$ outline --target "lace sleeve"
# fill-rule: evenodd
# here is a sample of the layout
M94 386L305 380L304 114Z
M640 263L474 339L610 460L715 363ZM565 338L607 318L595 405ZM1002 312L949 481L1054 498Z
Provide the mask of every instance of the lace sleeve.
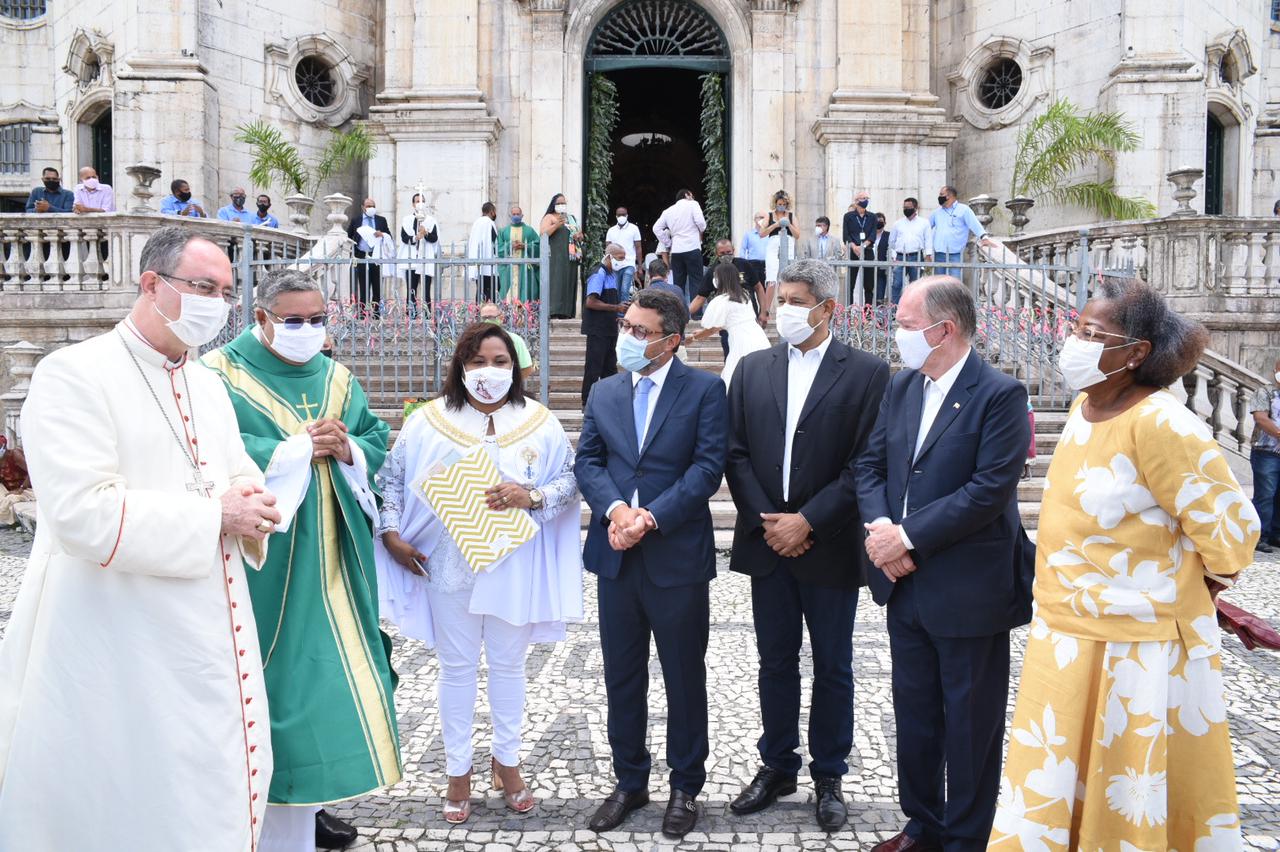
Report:
M579 490L573 473L574 453L566 435L566 450L565 461L557 476L540 489L544 496L544 504L542 508L531 512L532 518L540 525L547 523L571 505L576 506L580 501Z
M397 440L376 477L376 482L384 499L377 531L378 536L389 530L398 530L400 525L400 516L404 486L404 459L405 451L403 442Z

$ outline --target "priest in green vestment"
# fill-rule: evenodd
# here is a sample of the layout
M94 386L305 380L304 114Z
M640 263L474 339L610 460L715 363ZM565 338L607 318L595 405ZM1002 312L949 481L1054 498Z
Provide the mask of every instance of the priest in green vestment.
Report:
M246 450L266 474L284 518L271 539L267 563L247 578L262 650L275 765L268 804L309 807L269 807L263 832L288 820L335 824L334 818L316 810L319 805L364 794L395 783L401 777L389 640L379 627L373 533L380 499L373 481L388 450L389 426L370 411L364 392L346 367L319 353L325 339L325 303L317 282L301 271L285 271L267 274L259 285L254 325L227 345L205 355L204 363L220 374L229 390Z
M538 259L540 255L540 243L537 231L525 223L520 206L513 206L510 211L510 224L499 230L496 251L497 257ZM500 299L517 298L522 302L540 299L539 268L537 264L522 264L517 266L503 265L498 266L500 282ZM516 286L513 292L513 280Z

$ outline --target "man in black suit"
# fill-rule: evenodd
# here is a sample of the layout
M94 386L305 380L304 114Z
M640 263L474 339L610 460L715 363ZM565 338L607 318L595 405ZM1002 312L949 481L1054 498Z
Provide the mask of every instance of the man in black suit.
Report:
M840 786L853 738L852 638L859 587L865 583L861 544L863 533L853 481L840 475L860 454L874 425L889 372L886 362L834 339L829 328L838 286L835 271L824 260L804 259L787 266L780 275L777 321L784 343L746 356L729 387L730 433L726 475L738 511L730 569L751 576L753 613L760 667L759 684L763 733L757 745L764 765L730 807L735 814L755 813L795 790L802 759L798 756L801 683L799 660L804 625L809 628L814 675L809 720L810 769L817 795L817 821L823 830L836 831L848 817Z
M854 204L842 219L842 237L849 250L849 261L875 261L875 244L878 231L877 215L869 210L869 192L861 189L855 196ZM848 304L854 304L857 280L860 275L865 306L873 303L875 277L873 268L858 265L849 268L849 285Z
M666 741L671 790L662 830L668 837L681 838L695 826L709 748L705 662L709 630L709 583L716 573L713 523L708 501L720 486L725 460L727 409L723 382L711 372L686 367L675 355L689 318L683 297L648 288L636 291L619 329L618 361L627 372L601 378L590 390L575 462L575 476L592 513L583 555L584 567L598 576L599 619L608 707L608 733L617 785L588 823L600 832L614 830L632 810L647 804L651 758L646 746L650 640L656 644L668 700Z
M887 606L896 725L900 804L909 821L903 832L873 848L875 852L985 850L996 807L1009 680L1009 630L1030 620L1034 551L1023 530L1017 506L1017 489L1030 437L1026 389L1016 380L986 364L971 347L977 318L970 290L953 276L930 276L906 288L898 309L896 340L906 368L890 380L872 436L855 469L859 507L869 532L865 547L875 566L867 577L875 602Z
M360 216L353 218L349 226L347 234L354 244L354 256L357 260L353 269L353 287L356 303L363 305L372 304L375 315L380 314L381 287L381 270L377 263L370 262L360 263L361 259L370 258L374 250L373 245L359 233L359 228L366 227L374 229L374 239L381 239L391 232L386 218L377 212L376 204L373 198L365 198Z

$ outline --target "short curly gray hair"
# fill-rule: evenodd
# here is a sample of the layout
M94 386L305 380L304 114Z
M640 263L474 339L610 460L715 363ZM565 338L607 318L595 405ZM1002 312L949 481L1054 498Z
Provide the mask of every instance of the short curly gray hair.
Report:
M1209 333L1201 323L1186 318L1169 308L1163 296L1140 278L1106 277L1094 291L1093 299L1107 303L1103 312L1127 337L1150 342L1151 352L1133 373L1136 384L1163 389L1194 370L1209 341Z
M270 311L281 294L292 292L321 292L320 284L309 274L303 271L286 269L265 274L257 286L255 306Z
M817 301L821 302L836 298L838 283L835 271L829 263L815 259L801 259L791 263L784 268L779 276L780 283L801 283L806 284Z

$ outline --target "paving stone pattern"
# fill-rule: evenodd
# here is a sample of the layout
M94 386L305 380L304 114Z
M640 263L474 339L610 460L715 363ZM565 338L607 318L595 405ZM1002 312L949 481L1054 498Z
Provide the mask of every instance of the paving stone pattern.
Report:
M760 814L734 818L726 806L757 768L758 709L755 650L748 582L723 568L712 588L712 628L708 656L711 754L698 829L678 845L661 837L660 824L667 793L664 768L665 702L656 654L651 656L650 741L656 764L650 787L655 802L632 815L619 831L598 836L585 827L593 810L612 785L605 721L605 700L592 577L587 580L588 620L571 628L566 643L536 646L528 660L529 695L525 730L524 773L540 804L531 814L517 817L487 785L488 720L482 682L477 712L475 808L465 827L449 827L440 818L440 797L444 788L444 758L435 709L436 658L418 642L395 636L395 666L401 678L396 697L406 778L391 790L334 806L332 811L360 826L361 838L350 848L356 852L594 850L763 850L772 851L865 849L899 831L903 819L896 805L895 738L890 696L888 641L882 611L863 595L855 634L856 732L845 790L851 808L848 828L830 836L815 830L812 785L803 778L798 792ZM1277 850L1280 833L1280 655L1245 651L1235 638L1227 638L1224 663L1247 848ZM1229 597L1275 623L1280 623L1280 561L1264 556ZM5 628L20 582L30 536L0 529L0 632ZM1015 672L1020 666L1025 630L1014 636Z

